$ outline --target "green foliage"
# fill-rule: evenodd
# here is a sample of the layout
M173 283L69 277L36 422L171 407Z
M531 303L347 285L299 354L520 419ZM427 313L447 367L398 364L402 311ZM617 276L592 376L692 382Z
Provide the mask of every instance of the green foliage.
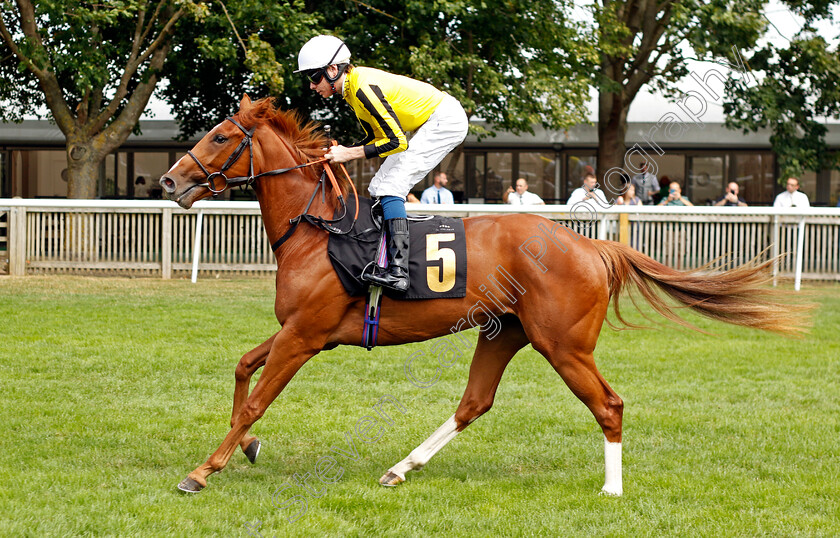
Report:
M647 1L605 1L590 6L598 29L597 37L601 52L601 61L596 73L595 83L601 90L610 93L627 92L630 103L642 85L647 84L668 94L677 95L676 83L688 74L687 59L714 61L724 59L734 63L736 59L732 49L742 50L752 48L766 29L766 22L760 13L767 0L714 0L708 1L696 0L670 1L658 3Z
M832 47L822 36L814 35L808 26L782 49L769 44L754 53L749 63L759 76L759 82L749 87L732 84L727 87L727 102L724 107L728 125L749 132L768 127L773 133L770 140L777 157L780 170L779 182L783 184L787 177L800 175L803 171L836 168L840 163L836 154L830 152L825 140L826 128L824 118L840 116L840 87L837 83L840 78L840 49L836 44Z
M208 12L202 20L186 18L179 21L171 55L163 69L163 76L169 83L158 92L171 106L180 124L182 139L208 129L222 118L235 112L243 93L248 93L254 99L271 95L277 96L286 107L290 104L288 97L301 94L302 78L292 74L298 50L318 24L318 17L307 12L302 1L278 2L270 0L228 0L223 3L216 0L208 3Z
M351 111L336 98L325 101L309 89L299 75L293 74L299 48L309 38L320 33L334 34L345 40L352 52L354 64L375 67L427 81L457 97L469 112L494 124L497 128L515 131L530 131L536 123L559 130L585 120L585 101L588 91L585 67L595 54L590 42L580 37L582 27L567 18L571 2L512 0L459 0L446 2L373 0L369 2L264 5L258 9L260 17L251 12L260 2L249 0L226 4L241 34L258 34L261 41L272 46L277 64L273 71L282 81L282 95L268 87L266 74L250 77L233 43L225 55L216 50L214 60L193 57L189 43L197 41L195 29L184 30L179 50L186 52L167 67L167 76L174 80L165 91L179 118L186 120L185 133L205 129L223 115L220 103L235 104L243 88L259 97L273 93L284 106L299 109L306 115L336 125L340 137L345 139L362 134ZM220 69L235 82L204 86L197 82ZM230 34L223 21L205 20L204 29ZM260 63L255 61L248 65L255 69ZM185 19L181 27L193 24Z
M0 65L0 98L11 105L0 108L0 119L12 119L25 114L38 114L44 103L43 88L38 85L35 74L28 69L29 65L52 72L60 85L60 96L73 111L92 95L108 95L116 91L134 44L141 50L152 42L175 7L172 2L162 2L162 8L156 19L151 18L149 1L129 0L94 3L71 0L50 0L33 3L35 23L39 31L39 38L25 37L20 29L22 16L19 9L11 9L9 0L3 2L2 19L26 60L15 57L7 43L0 41L0 54L4 59ZM147 25L144 39L133 40L138 19L145 16ZM193 2L182 0L176 3L194 12L199 12L204 8ZM131 78L134 85L149 74L142 68ZM107 104L107 99L99 99L100 106Z

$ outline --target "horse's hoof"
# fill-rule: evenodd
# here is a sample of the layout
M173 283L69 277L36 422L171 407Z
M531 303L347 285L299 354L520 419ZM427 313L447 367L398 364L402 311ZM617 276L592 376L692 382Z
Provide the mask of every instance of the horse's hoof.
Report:
M622 496L623 492L622 487L616 488L604 486L598 495L614 497L618 497Z
M379 483L383 486L390 487L394 487L405 481L405 479L390 471L388 471L382 478L381 476Z
M178 489L183 492L188 493L197 493L201 491L204 487L200 483L193 479L188 476L178 484Z
M254 439L248 446L244 451L245 455L252 464L254 464L260 451L261 445L260 441L258 439Z

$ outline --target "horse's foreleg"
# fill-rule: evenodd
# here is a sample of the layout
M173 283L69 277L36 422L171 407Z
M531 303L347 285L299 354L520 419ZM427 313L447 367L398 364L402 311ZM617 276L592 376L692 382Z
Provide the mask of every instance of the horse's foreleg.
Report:
M273 343L278 333L275 334L258 346L244 355L240 360L235 370L235 384L231 422L231 427L233 428L240 409L248 396L251 377L256 371L265 364ZM239 445L251 463L255 463L261 445L259 440L246 432Z
M189 474L177 487L183 491L192 493L200 491L207 485L207 477L212 473L221 471L226 465L236 448L241 442L253 423L257 421L305 362L321 349L311 346L312 338L304 338L287 326L282 329L274 338L261 376L251 393L240 406L238 414L234 418L232 428L216 451L209 457L207 461Z
M622 475L622 430L623 402L608 384L597 369L592 353L561 351L549 354L543 353L571 390L590 410L603 431L605 438L605 483L602 489L603 494L619 496L623 494Z
M471 367L467 387L455 414L451 417L427 439L410 453L406 458L391 468L380 480L380 484L387 486L395 486L405 481L405 475L408 471L422 468L432 457L468 425L490 409L493 403L496 390L506 367L516 352L529 342L518 319L512 316L501 317L502 329L492 340L480 334Z

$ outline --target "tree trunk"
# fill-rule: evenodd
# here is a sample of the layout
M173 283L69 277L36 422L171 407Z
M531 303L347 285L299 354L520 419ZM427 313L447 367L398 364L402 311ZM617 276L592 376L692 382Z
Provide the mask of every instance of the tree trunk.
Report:
M467 192L466 177L461 178L460 181L456 178L461 174L457 174L458 170L464 171L465 167L463 162L460 167L457 166L458 162L463 153L464 144L462 143L450 152L450 160L447 166L443 171L449 179L450 183L449 189L453 191L458 190L463 190L465 202L468 199L469 193Z
M100 167L105 155L101 153L92 151L89 145L68 143L67 154L67 162L68 198L75 199L94 199L98 197L99 188Z
M626 149L627 115L629 108L625 103L623 93L608 93L602 90L599 96L598 147L597 153L596 174L600 185L610 199L619 194L620 183L615 173L606 178L607 172L613 168L623 168Z

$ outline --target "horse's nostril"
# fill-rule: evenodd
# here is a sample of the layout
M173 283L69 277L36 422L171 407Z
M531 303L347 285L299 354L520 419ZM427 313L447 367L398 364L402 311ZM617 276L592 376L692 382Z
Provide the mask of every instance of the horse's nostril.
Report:
M160 184L164 190L168 193L174 193L176 189L176 185L175 181L168 177L165 176L160 179Z

